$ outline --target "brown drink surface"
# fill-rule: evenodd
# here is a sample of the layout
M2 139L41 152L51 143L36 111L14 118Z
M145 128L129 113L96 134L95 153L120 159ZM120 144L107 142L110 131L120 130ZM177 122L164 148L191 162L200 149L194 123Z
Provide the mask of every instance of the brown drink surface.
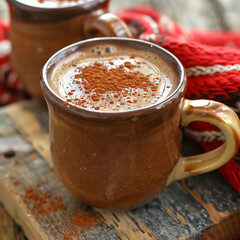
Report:
M52 78L52 86L55 92L66 101L66 103L91 110L107 111L124 111L144 108L164 100L176 88L173 80L175 76L170 72L166 74L165 67L166 63L153 53L135 49L125 46L117 46L105 44L101 46L85 48L77 52L60 63L54 71Z
M82 4L90 1L92 0L16 0L19 2L26 5L34 7L44 8L48 8L65 7L74 6L78 4Z

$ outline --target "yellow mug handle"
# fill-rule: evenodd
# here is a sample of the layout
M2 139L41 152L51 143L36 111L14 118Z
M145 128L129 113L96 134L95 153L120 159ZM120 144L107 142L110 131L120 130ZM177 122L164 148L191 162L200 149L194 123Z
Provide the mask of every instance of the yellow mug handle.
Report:
M219 147L215 149L205 153L187 157L181 157L170 174L167 180L167 185L176 180L182 179L187 177L196 175L211 171L216 169L227 163L238 152L240 145L240 121L238 117L232 109L223 104L219 102L208 100L191 100L183 99L182 106L182 126L185 127L191 122L196 121L202 121L210 123L216 126L221 130L224 135L226 140L224 144Z

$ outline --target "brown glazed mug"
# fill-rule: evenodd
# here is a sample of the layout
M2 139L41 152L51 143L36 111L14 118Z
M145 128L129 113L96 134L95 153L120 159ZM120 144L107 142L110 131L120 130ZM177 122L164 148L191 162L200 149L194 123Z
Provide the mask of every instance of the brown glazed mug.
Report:
M40 73L44 64L51 55L62 48L72 43L77 42L83 39L100 36L131 37L131 34L124 22L112 13L108 13L109 0L91 0L61 1L61 4L57 5L58 0L53 1L45 0L40 3L40 0L7 0L9 4L11 23L11 33L12 53L11 55L13 66L18 76L23 83L27 91L34 97L42 98L42 94L40 86Z
M178 59L169 52L157 45L139 40L123 38L97 38L83 41L69 46L59 51L48 60L43 69L41 82L42 90L48 105L50 125L51 156L56 170L60 178L67 188L77 197L84 202L95 207L113 209L131 209L146 203L152 199L167 186L174 181L198 174L204 173L218 168L229 161L238 151L240 144L240 124L237 115L228 107L221 103L209 100L197 100L193 101L183 98L186 86L186 77L184 69ZM66 58L79 51L83 52L86 46L98 46L104 43L127 46L134 52L141 50L149 53L154 52L163 61L166 72L173 72L176 76L176 86L172 93L162 101L144 108L120 112L115 111L109 112L89 110L70 104L66 105L66 101L53 90L51 81L54 70ZM182 157L182 127L186 126L193 121L204 121L215 125L224 133L226 141L223 145L212 151L203 154L187 157Z

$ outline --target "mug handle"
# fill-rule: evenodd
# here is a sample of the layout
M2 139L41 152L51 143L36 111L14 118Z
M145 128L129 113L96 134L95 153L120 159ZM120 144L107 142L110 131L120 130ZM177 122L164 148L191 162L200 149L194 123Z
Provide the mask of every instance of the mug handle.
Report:
M208 100L191 100L183 99L182 106L182 126L185 127L191 122L196 121L202 121L210 123L218 127L222 131L224 135L226 140L224 144L217 148L208 152L200 154L193 156L185 157L181 157L168 177L166 185L168 185L173 181L200 174L208 172L216 169L227 163L238 151L240 144L240 121L238 117L232 109L223 104L219 102Z
M104 13L100 15L90 15L85 21L83 27L83 33L85 38L101 37L105 36L106 37L111 37L109 36L116 37L132 37L132 35L129 29L125 23L115 15L111 13Z

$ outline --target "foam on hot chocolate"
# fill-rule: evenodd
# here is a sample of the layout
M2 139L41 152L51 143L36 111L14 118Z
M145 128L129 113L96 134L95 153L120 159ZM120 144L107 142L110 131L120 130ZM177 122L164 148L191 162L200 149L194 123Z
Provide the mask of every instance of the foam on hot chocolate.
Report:
M132 48L121 46L120 47L105 45L102 46L85 48L65 59L55 68L52 77L52 87L56 93L58 95L65 100L66 104L71 104L83 108L102 111L123 111L143 108L164 100L175 88L173 78L177 78L173 74L165 68L166 64L163 60L153 53L148 52L141 50L137 50L133 52Z
M74 6L88 2L93 1L91 0L17 0L18 2L23 4L26 5L33 7L44 8L48 8L65 7L70 7Z

